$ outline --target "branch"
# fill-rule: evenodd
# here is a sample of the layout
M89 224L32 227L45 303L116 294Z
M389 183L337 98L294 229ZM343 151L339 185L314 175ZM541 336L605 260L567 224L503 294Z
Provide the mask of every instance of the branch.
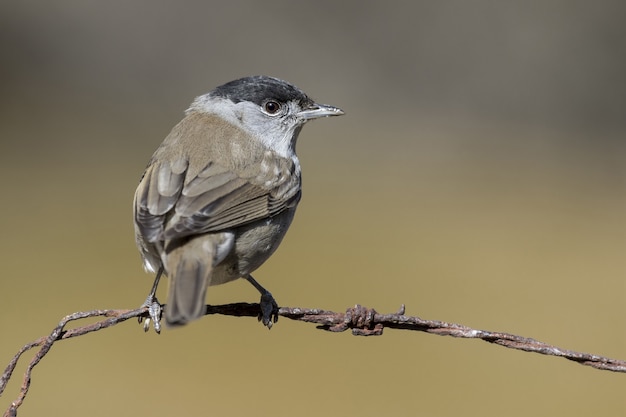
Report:
M317 328L333 332L341 332L350 329L353 335L366 336L382 335L384 328L420 331L439 335L482 340L509 348L560 357L598 369L626 373L626 361L563 349L537 340L507 333L479 330L458 324L422 319L418 317L405 315L404 305L395 314L379 314L374 310L357 305L341 313L326 310L283 307L279 309L278 315L294 320L318 324ZM42 337L23 346L11 360L0 378L0 396L1 396L22 354L35 347L41 347L27 367L19 394L6 411L3 417L15 417L30 388L32 370L49 351L55 342L75 337L114 326L131 318L137 318L141 321L149 318L149 307L144 306L133 310L96 310L74 313L63 318L48 336ZM235 303L215 306L207 305L205 315L217 314L244 317L260 317L260 304ZM105 317L105 319L95 323L67 330L63 330L69 322L91 317Z

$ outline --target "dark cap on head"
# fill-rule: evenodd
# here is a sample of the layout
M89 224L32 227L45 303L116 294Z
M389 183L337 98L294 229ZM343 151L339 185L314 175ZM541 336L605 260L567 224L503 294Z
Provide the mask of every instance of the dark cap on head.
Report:
M276 78L265 76L249 76L232 81L215 88L210 94L214 97L220 97L227 98L235 103L243 101L249 101L259 105L270 98L284 103L290 101L297 101L304 107L313 104L313 100L309 98L306 94L296 87L285 81Z

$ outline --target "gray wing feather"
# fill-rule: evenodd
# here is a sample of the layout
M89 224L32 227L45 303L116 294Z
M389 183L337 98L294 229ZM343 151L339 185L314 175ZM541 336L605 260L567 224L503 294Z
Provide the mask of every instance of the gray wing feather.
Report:
M193 178L185 178L187 165L178 161L174 163L160 162L148 167L136 194L136 213L135 218L138 228L147 241L171 240L197 234L220 231L274 215L296 204L300 198L299 179L295 177L277 189L269 189L259 180L241 178L231 171L217 164L211 162Z
M173 163L153 164L147 168L137 189L135 196L135 224L142 235L147 241L152 242L157 241L163 229L166 215L175 205L183 188L187 162L183 160L178 160Z

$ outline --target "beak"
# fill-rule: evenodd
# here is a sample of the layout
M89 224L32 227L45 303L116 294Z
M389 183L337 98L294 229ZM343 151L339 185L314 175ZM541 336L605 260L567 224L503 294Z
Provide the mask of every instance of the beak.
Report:
M342 110L336 107L328 105L314 103L313 105L304 110L300 111L297 115L306 121L322 117L337 116L343 115L344 113Z

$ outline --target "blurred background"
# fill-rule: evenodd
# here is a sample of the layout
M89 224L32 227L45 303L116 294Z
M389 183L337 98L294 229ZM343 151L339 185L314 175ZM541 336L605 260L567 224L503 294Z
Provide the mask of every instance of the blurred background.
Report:
M344 108L346 116L310 123L301 134L298 149L304 174L304 193L298 214L279 251L254 275L284 305L343 311L357 302L390 313L405 302L408 314L532 337L569 349L626 359L626 6L620 1L428 2L294 1L46 1L11 0L0 3L0 191L2 195L0 253L4 276L0 281L0 361L3 367L21 345L49 332L66 313L97 308L134 308L144 301L153 279L143 272L133 236L131 201L140 176L151 155L195 96L229 80L252 74L274 75L294 83L319 101ZM134 322L58 344L34 371L31 392L19 414L76 416L143 415L301 416L460 415L614 415L625 414L626 376L582 367L564 360L518 352L479 342L390 330L377 339L327 333L283 318L270 332L252 319L213 316L179 329L146 334ZM208 303L256 302L259 294L244 281L210 288ZM3 411L16 396L24 366L20 366L0 402Z

